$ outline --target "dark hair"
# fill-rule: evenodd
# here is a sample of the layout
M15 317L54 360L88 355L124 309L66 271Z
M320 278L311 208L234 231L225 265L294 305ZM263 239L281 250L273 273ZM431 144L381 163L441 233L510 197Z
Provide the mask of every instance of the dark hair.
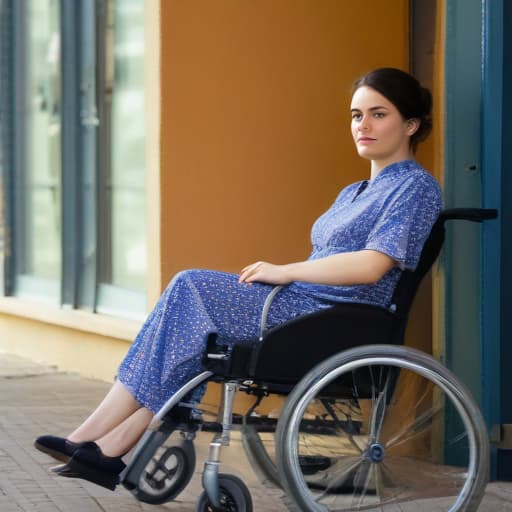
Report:
M432 97L429 90L421 86L417 79L411 75L401 70L394 68L380 68L369 72L361 77L354 83L353 92L363 86L369 87L375 90L381 94L394 104L405 120L412 119L417 119L421 122L418 129L411 137L411 146L415 151L417 144L427 138L431 131L432 127L431 111L432 107Z

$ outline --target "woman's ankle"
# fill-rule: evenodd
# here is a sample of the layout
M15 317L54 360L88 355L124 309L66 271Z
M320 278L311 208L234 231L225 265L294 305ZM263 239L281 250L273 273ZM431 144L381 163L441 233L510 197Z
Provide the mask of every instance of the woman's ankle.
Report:
M102 453L105 457L114 458L120 458L124 456L128 453L130 449L123 446L117 446L106 443L99 440L95 442L99 447Z
M84 442L93 441L95 440L91 439L86 439L83 437L73 433L66 437L66 440L74 444L79 444Z

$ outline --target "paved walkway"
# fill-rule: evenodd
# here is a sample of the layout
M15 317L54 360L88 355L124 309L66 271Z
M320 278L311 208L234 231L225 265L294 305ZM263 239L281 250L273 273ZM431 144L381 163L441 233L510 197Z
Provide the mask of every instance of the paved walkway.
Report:
M103 382L86 379L74 374L60 373L55 367L45 367L17 357L0 354L0 512L131 512L139 511L168 512L190 512L195 510L195 504L200 491L200 474L211 434L201 434L196 445L198 462L195 476L185 491L179 496L179 500L162 506L153 506L139 503L123 487L111 492L88 482L55 476L47 470L56 463L48 456L34 449L32 444L35 437L44 433L65 435L75 427L98 402L110 386ZM238 474L249 485L253 499L255 512L279 512L287 510L279 491L268 489L260 485L246 460L244 452L238 441L234 440L231 446L223 451L222 471ZM480 511L512 511L512 483L494 483L489 485Z

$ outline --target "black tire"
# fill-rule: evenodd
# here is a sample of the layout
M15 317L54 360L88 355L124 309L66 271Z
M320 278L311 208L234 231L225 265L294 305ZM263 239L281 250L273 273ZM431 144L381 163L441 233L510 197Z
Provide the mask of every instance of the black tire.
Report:
M369 510L403 510L476 511L484 494L488 476L489 445L485 423L471 395L452 373L432 357L417 350L396 346L374 345L360 347L342 352L317 365L301 380L290 394L280 417L276 433L276 461L279 476L288 496L300 510L311 512ZM342 423L344 403L361 403L359 419L361 426L357 433ZM331 463L313 473L302 470L301 461L306 457L327 457ZM305 425L313 416L324 423L323 430L310 431Z
M267 486L282 489L274 461L267 449L255 425L244 423L242 429L242 444L250 464L261 483ZM275 451L275 440L272 444L273 451Z
M196 512L252 512L253 508L252 503L252 499L248 488L242 480L234 475L224 474L218 474L219 483L220 497L221 508L215 509L210 503L206 492L202 493L198 501L196 508Z
M192 440L182 440L178 445L167 447L163 447L158 450L145 469L140 478L138 487L135 493L138 500L151 504L161 504L172 500L185 488L191 479L194 473L196 463L196 459L194 446Z

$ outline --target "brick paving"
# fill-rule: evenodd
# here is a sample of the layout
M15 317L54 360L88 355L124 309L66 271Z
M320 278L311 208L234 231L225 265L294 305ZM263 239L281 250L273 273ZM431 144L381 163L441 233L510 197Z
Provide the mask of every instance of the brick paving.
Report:
M139 503L125 488L119 487L113 492L85 481L58 477L48 470L57 463L51 458L33 447L33 439L41 434L66 435L94 408L109 388L108 383L83 378L75 374L60 373L55 367L38 365L14 356L0 354L0 512L109 512L162 511L187 512L194 511L198 497L201 492L200 474L207 452L207 445L213 434L200 433L196 441L197 460L196 473L191 482L176 501L160 506ZM221 471L239 475L249 486L256 511L282 512L287 510L281 499L281 492L261 486L250 468L240 443L235 434L232 445L223 450Z
M109 387L108 383L83 378L78 375L59 372L55 367L35 364L24 359L0 353L0 512L130 512L142 511L165 512L194 512L197 499L201 491L200 476L211 434L201 433L196 441L197 459L196 474L189 485L176 501L162 505L149 505L140 503L127 491L121 487L112 492L82 480L68 479L53 475L48 469L56 464L51 458L35 449L32 444L35 437L44 433L64 436L75 427L101 399ZM260 485L247 461L239 440L235 438L231 446L222 451L222 471L239 475L249 486L253 500L255 512L280 512L288 510L281 492ZM489 485L480 510L489 512L512 511L512 483L497 482Z

